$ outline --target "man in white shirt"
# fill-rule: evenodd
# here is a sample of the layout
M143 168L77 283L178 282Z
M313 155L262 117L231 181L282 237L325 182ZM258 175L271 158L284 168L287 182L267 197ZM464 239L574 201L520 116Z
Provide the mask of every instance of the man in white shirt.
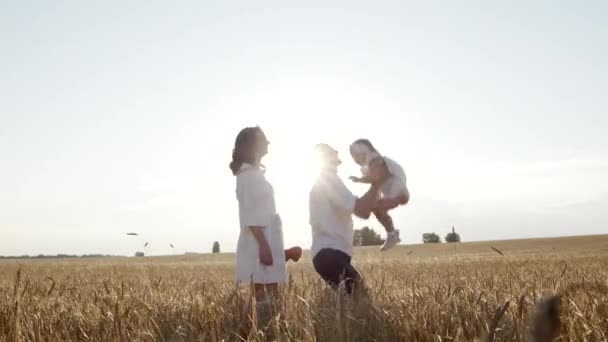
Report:
M319 275L331 285L336 288L343 282L347 293L351 293L360 281L360 276L356 269L350 264L353 250L353 228L352 213L362 218L367 219L377 203L379 187L377 184L372 184L368 192L360 198L356 197L346 186L337 173L338 166L342 163L336 150L325 144L320 144L315 147L315 152L319 155L321 163L320 173L311 190L309 204L312 233L312 243L311 252L315 269Z

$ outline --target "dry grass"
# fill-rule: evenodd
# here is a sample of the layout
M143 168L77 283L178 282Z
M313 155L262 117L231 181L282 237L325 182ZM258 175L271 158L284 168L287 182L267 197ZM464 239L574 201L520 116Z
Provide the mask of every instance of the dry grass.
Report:
M354 259L366 280L369 294L351 300L327 289L313 272L310 263L290 264L291 281L282 288L283 310L264 331L246 330L239 318L248 294L247 289L237 289L232 282L232 255L173 257L138 259L127 258L53 261L0 261L0 341L192 341L280 340L285 341L529 341L534 334L540 336L561 318L561 325L556 325L560 341L607 341L608 332L608 236L587 238L530 240L433 246L404 246L382 255L375 249L359 249ZM536 304L546 294L558 294L547 299L535 310ZM530 329L530 322L537 322L535 332Z

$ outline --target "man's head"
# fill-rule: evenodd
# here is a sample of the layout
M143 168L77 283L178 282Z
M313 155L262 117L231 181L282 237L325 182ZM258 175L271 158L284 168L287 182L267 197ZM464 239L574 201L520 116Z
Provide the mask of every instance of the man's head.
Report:
M337 170L337 168L342 162L339 157L337 151L327 144L323 143L316 145L314 149L315 155L321 169L328 170Z

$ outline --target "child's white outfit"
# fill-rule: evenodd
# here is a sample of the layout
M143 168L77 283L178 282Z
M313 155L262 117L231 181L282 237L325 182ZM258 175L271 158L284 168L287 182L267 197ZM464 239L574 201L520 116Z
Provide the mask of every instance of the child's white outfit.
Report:
M407 183L407 179L404 171L400 164L389 158L381 155L376 152L372 152L367 155L365 164L361 168L362 175L367 176L369 175L369 165L371 161L377 158L383 158L390 174L390 177L385 181L381 187L380 192L383 198L393 199L401 196L402 195L408 195Z
M286 264L284 254L284 245L281 219L276 210L273 187L265 178L263 170L256 166L244 163L236 177L236 194L239 205L240 233L237 246L236 259L236 282L243 284L256 283L260 284L281 283L286 282ZM260 262L258 244L250 228L252 226L264 227L264 234L271 250L274 263L270 266L265 266Z
M395 161L376 152L370 151L361 146L353 148L363 148L366 158L364 165L361 168L361 172L363 176L369 176L369 165L375 158L382 158L384 161L390 174L389 178L385 180L380 189L381 198L391 199L395 199L403 195L410 196L407 187L407 179L404 171L400 164ZM381 247L381 251L386 251L401 242L399 231L398 229L394 229L388 233L384 243Z

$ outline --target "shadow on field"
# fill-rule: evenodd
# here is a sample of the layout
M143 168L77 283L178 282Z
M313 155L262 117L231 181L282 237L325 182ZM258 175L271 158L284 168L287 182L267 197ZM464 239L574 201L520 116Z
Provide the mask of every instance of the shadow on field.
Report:
M366 289L359 290L351 295L347 295L343 288L336 291L321 283L313 303L315 307L314 314L314 329L316 338L321 341L368 341L372 338L376 341L394 341L401 340L398 329L392 324L390 315L375 304Z
M218 336L228 341L314 340L319 341L394 341L403 340L387 312L375 305L366 291L359 291L350 296L345 293L344 289L334 290L319 279L307 278L301 278L298 282L291 281L282 290L280 307L274 308L270 319L266 320L253 310L247 304L251 299L248 289L242 288L235 292L228 301L230 303L223 312L219 334L205 337L215 340Z

